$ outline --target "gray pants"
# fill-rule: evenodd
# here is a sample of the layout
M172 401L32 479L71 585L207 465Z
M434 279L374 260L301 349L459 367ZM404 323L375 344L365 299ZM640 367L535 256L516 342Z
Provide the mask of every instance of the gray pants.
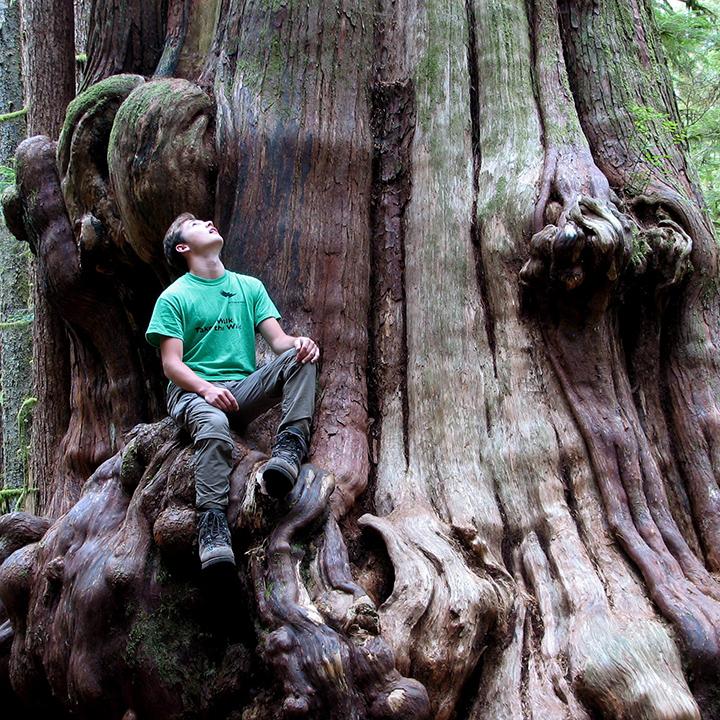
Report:
M198 509L224 509L228 504L229 477L232 467L232 442L229 429L230 420L235 418L245 425L275 405L281 403L281 419L278 432L291 427L299 432L309 441L310 423L314 408L316 373L316 366L310 363L302 364L295 360L296 351L292 349L282 354L243 380L215 382L213 384L227 388L234 396L240 409L236 412L228 414L208 403L198 394L186 391L171 383L168 392L168 412L175 421L191 433L195 449L196 505Z

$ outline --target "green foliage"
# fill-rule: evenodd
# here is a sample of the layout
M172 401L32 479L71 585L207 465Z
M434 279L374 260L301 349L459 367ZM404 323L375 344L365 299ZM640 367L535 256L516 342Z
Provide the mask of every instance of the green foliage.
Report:
M630 261L631 265L635 268L640 268L644 263L651 250L650 246L644 237L635 226L632 232L632 251Z
M685 132L676 121L670 119L668 114L644 105L635 105L630 108L636 133L635 142L639 144L639 149L645 162L660 170L664 167L667 160L672 160L669 155L657 152L654 138L660 135L670 135L674 142L681 144L685 141ZM650 179L648 173L642 174L632 180L640 193Z
M26 397L21 404L16 415L16 421L18 430L19 444L18 454L22 463L24 483L21 487L8 487L0 489L0 514L24 509L28 495L35 494L38 490L29 486L30 429L32 421L32 414L37 401L37 397Z
M655 0L656 16L674 82L680 115L682 136L687 140L692 161L699 174L701 185L713 220L720 232L720 91L720 0L687 1L669 0Z
M643 159L655 168L662 169L667 161L672 159L669 155L658 153L655 148L655 136L669 135L676 144L685 145L687 141L685 130L677 121L672 120L668 114L651 107L637 105L630 108L636 132L636 140L640 145ZM643 181L633 183L642 187L650 179L646 176Z
M26 313L25 315L10 318L6 320L0 320L0 330L7 330L16 328L29 326L32 322L34 317L33 313Z
M264 590L263 592L265 600L268 601L271 599L274 588L274 584L271 580L270 582L264 582Z
M646 106L635 106L630 109L633 117L636 130L643 135L649 135L652 131L652 125L656 124L665 131L671 134L676 143L683 143L686 139L686 134L685 129L681 127L679 123L673 120L665 113Z
M25 506L25 501L28 495L34 494L38 491L34 488L23 487L19 488L8 488L0 490L0 514L19 511L23 510Z
M0 196L4 192L6 188L15 186L16 181L15 168L0 164Z
M18 410L16 417L20 446L18 453L20 454L23 465L24 489L29 492L29 456L31 448L30 432L34 409L37 403L37 397L26 397L21 404Z

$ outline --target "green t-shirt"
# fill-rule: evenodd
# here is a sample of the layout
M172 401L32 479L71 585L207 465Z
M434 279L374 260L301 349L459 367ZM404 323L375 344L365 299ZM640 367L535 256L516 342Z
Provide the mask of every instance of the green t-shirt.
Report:
M180 338L183 342L183 361L200 377L208 381L235 380L243 379L256 370L255 335L257 326L267 318L280 316L261 281L255 278L228 271L221 277L216 279L204 279L187 272L162 292L157 301L146 334L147 341L158 348L162 337Z

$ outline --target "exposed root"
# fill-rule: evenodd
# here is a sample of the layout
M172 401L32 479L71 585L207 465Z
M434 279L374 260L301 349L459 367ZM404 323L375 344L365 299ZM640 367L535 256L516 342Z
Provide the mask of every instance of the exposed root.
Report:
M291 510L271 535L263 562L257 556L253 563L256 599L261 618L274 629L265 639L265 655L281 677L284 697L282 708L284 717L318 717L349 718L357 716L359 697L364 708L363 716L371 718L428 718L429 706L426 690L417 681L402 677L395 667L393 653L379 634L379 624L373 603L364 591L351 580L346 552L334 519L323 520L334 485L332 476L306 465L291 498ZM314 566L316 596L313 602L302 578L303 547L295 544L318 521L326 527Z
M637 352L633 358L638 398L649 397L648 416L662 408L665 423L655 423L652 431L659 434L659 455L675 457L668 463L673 484L688 488L690 511L677 502L675 512L683 517L683 524L697 531L705 562L712 571L720 570L720 524L718 520L718 485L720 481L720 368L718 364L720 300L717 283L720 253L683 146L672 129L679 116L666 68L654 38L655 25L650 4L633 1L633 33L627 32L627 5L616 3L599 4L583 0L562 0L563 46L571 71L570 80L575 103L598 165L617 188L628 197L631 209L643 229L662 223L665 212L675 224L675 238L665 236L663 243L672 248L669 267L650 279L675 282L650 298L642 309ZM671 122L653 122L640 133L630 108L647 105L647 87L655 85L653 108ZM649 360L641 355L648 330L662 340L657 374L642 372ZM692 240L693 273L678 282L683 273L685 234ZM622 56L636 59L631 70L611 59ZM643 63L637 63L637 46L647 49ZM613 102L597 102L611 88ZM712 711L703 707L703 712L720 713L717 700ZM651 322L642 322L651 311ZM660 394L651 383L660 384ZM662 406L655 398L662 394Z
M0 626L0 647L6 675L0 678L0 687L9 683L28 708L77 713L84 718L160 716L194 718L218 711L226 702L240 708L252 704L246 685L251 648L230 638L239 619L244 637L253 635L248 622L219 598L232 591L233 577L216 578L223 585L213 589L211 578L200 575L195 546L196 523L190 454L172 420L136 428L124 451L105 462L86 483L80 501L54 524L20 515L6 516L0 524L0 546L7 557L0 567L0 597L10 622ZM263 455L239 442L234 449L230 520L241 510L235 533L236 550L241 537L256 548L274 526L265 553L251 558L261 625L272 631L262 640L266 658L282 679L284 715L318 718L322 712L334 718L427 719L429 708L425 687L397 672L392 651L381 637L377 612L368 595L352 580L344 544L334 519L328 517L333 476L306 465L292 497L290 511L278 522L278 508L256 492L252 478ZM313 570L299 570L304 543L313 554ZM259 692L255 701L267 704L270 688Z
M587 706L600 711L604 717L620 720L701 720L700 712L682 674L682 665L677 648L664 629L654 620L630 623L620 632L601 615L587 618L577 631L572 650L581 652L572 659L578 693ZM592 648L592 654L585 653L584 648Z
M469 568L451 539L450 531L428 507L418 504L403 510L399 509L382 518L366 515L359 519L359 524L372 528L381 534L395 569L395 582L392 594L379 610L384 632L397 654L399 669L403 672L411 671L430 688L437 720L452 717L460 693L466 680L475 668L484 647L497 622L505 617L508 601L493 581L479 576Z
M51 525L49 518L39 517L23 512L15 512L0 516L0 565L13 553L20 548L40 540Z
M679 284L693 268L690 258L693 247L693 240L680 223L676 221L664 207L661 199L638 196L632 201L632 207L641 224L637 236L634 240L633 259L634 272L638 275L650 276L657 298L660 294L666 295L664 291Z
M686 543L672 515L662 476L634 405L616 326L610 311L614 300L613 294L630 259L632 247L629 221L623 222L616 213L583 198L567 215L573 223L560 230L548 226L532 240L531 259L522 270L522 280L533 287L539 302L541 324L551 360L587 445L610 525L621 545L642 572L651 597L665 616L675 624L690 662L699 670L720 667L720 637L716 629L720 614L720 588ZM653 271L663 289L676 284L688 269L689 237L667 216L658 227L645 230L642 237L647 245L646 273ZM652 241L654 256L649 258Z
M20 556L32 557L37 543L51 526L51 521L22 512L0 515L0 566L12 555L16 553ZM10 679L10 662L12 647L16 633L9 618L10 611L3 600L0 600L0 701L5 712L9 718L15 713L19 718L22 711L18 703L18 698L12 690ZM28 570L27 562L20 561L17 567ZM19 599L21 603L24 592L20 582ZM11 574L11 581L18 582L17 572ZM22 548L31 548L23 553ZM15 598L10 597L11 604Z

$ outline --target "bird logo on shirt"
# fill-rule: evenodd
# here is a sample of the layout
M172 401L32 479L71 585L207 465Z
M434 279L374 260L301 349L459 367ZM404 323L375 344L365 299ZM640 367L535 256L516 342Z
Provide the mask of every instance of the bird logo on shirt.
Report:
M233 297L237 294L236 293L232 293L225 291L221 291L221 295L224 297L229 298Z

